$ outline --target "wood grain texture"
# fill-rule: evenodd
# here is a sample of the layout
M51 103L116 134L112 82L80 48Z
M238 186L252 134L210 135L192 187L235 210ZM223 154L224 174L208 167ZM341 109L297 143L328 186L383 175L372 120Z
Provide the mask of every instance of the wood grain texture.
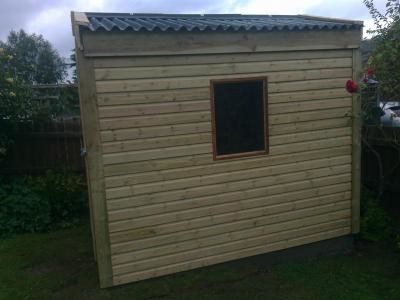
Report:
M273 226L262 226L248 230L237 231L228 235L221 235L213 238L203 239L199 239L191 246L194 248L183 252L178 252L157 257L137 261L114 265L113 269L116 275L142 271L177 263L185 261L189 261L203 257L260 245L271 243L274 240L269 235L283 236L288 232L294 231L292 235L285 236L285 238L290 237L299 237L320 230L329 230L344 227L350 225L350 220L346 219L340 219L321 222L316 225L311 222L309 223L302 220L298 220L294 222L282 222L279 230ZM282 237L276 237L279 239Z
M352 97L353 103L352 126L353 133L352 134L352 159L353 157L352 166L352 233L358 233L360 230L360 203L361 181L361 130L362 124L361 99L360 95L356 94ZM361 65L361 54L359 49L353 49L353 80L358 81L360 77Z
M350 99L343 99L336 102L331 103L327 101L321 104L317 101L308 105L302 104L297 105L299 112L297 119L301 122L285 123L283 120L290 117L289 115L281 115L278 117L271 116L272 120L269 126L270 136L281 134L288 133L295 128L293 132L299 132L303 131L333 128L347 126L351 121L345 114L351 112L351 106ZM186 134L192 134L209 133L213 130L210 122L195 122L191 123L177 124L158 126L153 126L138 128L130 128L107 130L101 131L101 138L104 143L115 145L119 141L126 141L125 145L129 145L130 140L161 137L159 138L164 138L168 136L172 138ZM287 106L276 107L275 111L294 113L294 108ZM304 122L301 117L306 118L310 116L318 119L316 121ZM332 112L343 112L336 118L332 118ZM315 112L314 107L325 109L326 115L322 111ZM313 113L304 115L299 114L303 111L313 111ZM344 108L343 110L327 111L330 108Z
M161 182L141 184L136 184L131 186L127 185L120 187L106 189L107 199L111 199L125 197L129 197L142 194L155 193L179 189L186 189L190 187L210 186L214 184L225 183L232 181L247 180L253 178L259 178L279 174L287 170L295 172L304 168L318 166L320 162L323 165L330 164L332 165L350 163L352 158L349 156L340 156L338 157L327 158L312 160L312 159L292 164L283 164L276 166L258 167L250 169L242 169L235 171L204 176L188 177L181 179L174 179L167 182Z
M324 69L348 67L352 66L352 58L323 58L321 59L315 59L280 61L266 62L262 61L258 62L241 62L226 64L212 64L169 66L150 67L110 68L100 68L95 70L95 74L96 80L138 79L150 78L177 77L197 76L208 75L221 75L244 74L263 72L266 70L270 72L293 70Z
M103 156L103 160L105 165L119 164L133 162L141 162L150 161L153 165L158 162L154 160L162 159L159 164L169 165L171 169L176 162L176 167L179 167L179 160L174 158L183 157L182 162L189 160L194 165L202 164L203 158L198 154L203 154L212 153L212 146L210 141L209 143L170 147L157 149L133 151L105 154ZM337 138L327 137L326 139L314 141L311 140L301 141L297 143L291 143L290 146L297 147L298 151L305 151L323 148L326 147L341 146L349 144L352 139L348 136L342 136ZM281 145L271 145L270 150L270 155L290 153L292 150L288 148L286 144ZM311 129L322 129L320 128L312 128L311 126L310 131L314 131ZM342 123L336 127L344 127ZM137 164L138 167L141 164Z
M286 207L269 214L265 209L253 210L253 217L247 218L245 213L237 215L237 219L233 218L231 213L218 216L215 221L207 224L204 223L205 218L201 218L194 220L197 226L184 227L183 230L175 231L173 227L167 225L150 228L144 228L140 230L123 232L113 236L116 241L113 245L112 250L113 257L121 255L121 260L134 260L132 255L137 254L137 257L148 257L157 256L156 250L160 249L171 248L173 245L193 240L193 237L198 238L208 237L235 231L236 230L252 228L261 225L278 224L285 221L311 217L317 215L323 218L350 217L351 212L349 208L342 209L336 205L329 203L317 207L307 206L310 202L303 200L302 206L295 210L291 210ZM332 199L334 196L330 195L328 198ZM247 210L247 217L249 215Z
M328 167L317 169L309 169L283 174L279 174L279 176L271 176L243 181L235 181L224 184L216 184L209 187L193 188L183 191L177 190L152 194L150 195L146 194L135 197L135 202L139 205L146 205L150 204L163 203L185 199L195 198L221 194L253 188L258 188L267 185L273 185L308 179L312 179L318 176L322 177L350 173L350 165L343 165L341 166ZM243 209L242 203L238 202L232 202L232 203L215 206L208 208L197 208L190 210L184 210L177 213L168 213L155 216L123 220L110 223L110 232L115 232L133 229L176 221L176 220L191 219L197 217L209 215L213 215L229 211L234 211ZM131 205L132 199L128 198L122 198L117 201L118 207ZM265 203L265 199L259 199L260 204Z
M159 171L163 170L180 168L202 166L213 163L212 157L208 154L203 155L176 157L165 159L158 159L136 162L126 162L119 164L104 165L104 171L108 175L138 174L144 172ZM274 157L275 155L288 154L292 153L297 150L299 152L311 151L321 149L351 146L351 137L345 137L347 136L339 138L332 138L319 141L310 141L303 143L294 143L289 147L282 145L272 149L273 151L269 156L265 156L265 160L269 160L269 157ZM243 162L248 162L243 157ZM283 153L279 153L282 151L286 151Z
M281 221L277 223L270 222L270 218L255 219L252 223L256 222L256 225L251 226L251 222L249 220L228 224L233 225L230 230L224 233L217 234L214 227L211 235L202 238L196 234L196 243L190 240L179 242L175 241L172 243L158 247L151 248L151 251L144 249L131 252L120 253L113 255L112 259L114 266L170 254L177 252L187 251L201 247L232 241L238 238L237 233L247 231L247 236L254 236L257 234L262 234L278 232L284 229L292 229L297 227L322 223L328 220L340 220L349 219L350 213L349 209L340 210L329 213L325 213L318 215L315 209L305 209L302 211L297 209L296 214L291 215L292 219L283 220L282 216L286 213L278 215ZM239 239L244 238L241 235ZM233 236L230 232L234 232ZM311 211L314 215L310 214Z
M193 101L208 99L209 95L209 88L207 87L180 89L156 90L132 92L127 92L121 91L110 93L98 93L98 102L99 106L143 104L172 102ZM311 93L323 90L336 89L343 89L343 84L346 80L346 76L342 78L333 78L309 80L303 80L292 82L280 82L269 84L269 96L278 93L293 92L293 94L300 92L307 92ZM348 94L342 94L344 96L348 96ZM308 97L303 97L301 100ZM287 99L291 99L288 96Z
M79 92L84 142L87 153L85 161L87 173L90 198L91 217L92 229L94 233L95 241L94 245L95 249L100 283L100 287L109 287L113 285L113 275L111 259L107 212L107 203L105 197L104 182L103 165L99 125L99 118L96 100L96 96L93 61L83 56L81 50L76 51L79 85Z
M95 32L87 31L82 32L82 37L85 55L94 57L105 56L139 56L162 55L171 55L229 53L283 51L347 49L357 48L359 45L359 30L350 30L346 31L342 30L328 31L323 30L321 31L287 31L253 32L214 31L196 32L135 32L135 35L130 32L113 32L113 35L106 32L99 31Z
M264 239L253 240L251 244L255 244L256 241L260 243L258 245L245 247L241 249L228 252L224 252L217 255L206 256L198 259L193 259L179 263L172 264L168 266L153 268L145 271L128 273L124 275L116 275L114 278L114 284L121 284L133 281L159 276L209 265L259 254L275 251L321 240L328 239L348 234L350 231L350 226L338 227L340 226L334 225L320 227L316 226L302 230L300 229L276 234L271 237L265 235Z
M110 235L113 244L112 248L116 251L124 252L167 244L192 238L191 234L195 232L202 232L206 236L211 227L223 225L223 229L229 227L231 222L261 218L274 219L272 215L284 212L294 212L292 205L281 206L280 209L272 211L265 209L261 206L243 210L230 212L226 212L221 214L195 218L188 220L178 220L175 222L115 232ZM269 205L278 205L282 195L291 197L293 201L305 199L302 203L302 208L309 207L316 209L321 213L326 211L319 207L313 207L318 200L325 199L324 193L331 194L338 193L349 187L351 183L351 178L350 174L341 174L318 178L311 178L311 180L304 180L248 190L244 193L240 191L236 191L218 195L215 199L219 203L225 201L226 197L234 197L234 201L240 199L258 199L263 196L271 198ZM202 197L198 200L210 201L211 197ZM346 192L343 198L350 197L350 192Z
M111 141L102 143L104 153L108 153L160 148L183 145L188 145L207 142L211 140L211 132L204 132L206 133L185 134L174 136L168 136L144 138L139 140L133 140ZM310 121L333 119L342 119L344 123L350 121L350 108L348 107L341 108L337 108L312 111L298 112L280 114L269 116L270 127L280 124L294 123ZM201 113L192 115L186 114L174 118L167 116L161 119L157 116L149 117L144 122L152 122L163 125L167 125L168 122L180 124L181 120L186 120L192 116L194 120L210 121L210 113L208 112L207 118L202 118L203 114ZM141 117L134 117L132 123L126 122L126 126L120 129L139 128L135 122L141 122ZM125 119L121 118L121 122L116 124L125 124ZM348 117L342 118L347 115L349 115ZM112 132L110 131L103 130L107 132ZM271 139L275 137L272 135Z
M339 49L337 50L285 51L265 52L238 53L212 54L205 53L194 55L179 55L157 56L152 56L148 57L144 56L110 57L94 58L94 65L96 69L103 68L147 67L193 65L231 63L256 62L276 61L300 59L313 59L336 58L352 58L352 49Z
M172 77L156 79L139 79L96 81L96 88L99 93L128 92L132 92L154 90L185 89L207 87L209 86L209 80L222 78L218 75L209 75L207 76L179 77ZM317 69L313 70L288 71L278 72L266 72L268 71L253 73L251 77L268 77L270 83L288 82L297 81L318 79L343 78L350 77L352 69L349 67L347 68ZM231 79L249 77L248 73L246 74L242 74L224 75L223 78L233 78Z
M195 176L202 176L240 170L244 170L282 164L282 161L289 163L303 161L311 159L326 158L346 155L351 154L350 145L345 146L322 148L315 150L300 152L294 147L289 147L291 152L274 155L255 157L250 159L232 160L226 160L216 164L210 160L206 163L201 165L188 167L169 168L164 170L153 170L138 172L134 170L130 173L129 169L133 167L128 164L122 165L127 167L109 176L105 176L105 183L107 188L112 187L141 184L145 183L170 180ZM350 130L349 128L344 128L337 131L335 129L327 131L334 136L337 134L341 135ZM314 134L308 134L307 138L315 138ZM209 155L201 155L202 157ZM284 139L282 135L282 140Z
M198 32L192 41L193 33L177 34L172 37L170 33L136 34L134 43L130 34L84 33L85 55L92 58L96 93L96 126L105 197L113 284L120 284L271 251L347 234L354 229L354 169L354 119L350 116L357 111L352 98L343 88L345 81L355 73L353 48L358 48L358 31L337 32L302 32L278 34L208 33L204 36ZM269 155L212 161L212 132L210 106L210 80L242 79L267 75Z
M262 194L265 190L256 189L256 191L252 190L246 190L246 195L245 197L236 192L229 192L229 196L234 198L228 198L224 195L220 194L218 197L214 197L214 202L211 196L200 197L189 199L173 201L165 203L155 204L138 207L126 208L113 211L110 211L109 216L111 222L125 220L132 218L138 218L165 213L170 213L193 209L201 208L224 204L237 201L241 201L251 199L252 205L259 204L263 204L260 200L264 197L265 202L264 205L269 205L282 203L282 199L285 199L288 203L294 199L298 200L300 199L309 198L342 192L346 192L350 191L349 184L349 174L346 175L335 176L323 181L318 182L323 184L329 182L330 186L316 186L312 189L298 190L294 193L292 192L276 195L272 198L273 193L267 194ZM253 199L254 195L258 195L259 197ZM270 196L267 201L266 196Z

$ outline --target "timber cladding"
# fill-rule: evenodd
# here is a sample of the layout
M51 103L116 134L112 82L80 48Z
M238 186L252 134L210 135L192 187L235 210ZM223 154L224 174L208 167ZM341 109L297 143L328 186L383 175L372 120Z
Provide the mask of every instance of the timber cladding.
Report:
M85 143L88 150L87 161L93 234L102 287L111 286L163 275L346 235L357 230L358 222L357 176L359 143L354 144L359 126L357 115L351 117L352 109L357 110L358 101L344 90L344 83L350 78L357 77L357 56L361 30L352 30L339 36L340 31L311 31L307 33L289 33L271 32L263 37L260 32L213 33L226 40L221 45L213 36L206 44L204 34L190 33L190 38L185 44L185 34L164 33L94 32L82 30L76 31L81 102ZM268 78L264 91L268 99L267 108L268 154L214 160L213 153L210 81L237 79ZM230 43L242 34L241 44ZM326 41L331 33L338 39ZM297 38L286 40L287 34ZM157 48L157 41L165 45ZM255 41L262 46L254 47Z

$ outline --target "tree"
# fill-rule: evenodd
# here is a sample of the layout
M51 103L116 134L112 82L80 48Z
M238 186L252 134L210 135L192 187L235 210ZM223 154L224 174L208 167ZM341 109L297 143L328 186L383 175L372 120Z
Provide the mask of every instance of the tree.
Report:
M67 67L64 60L52 46L48 41L44 39L42 35L33 34L29 35L23 30L17 31L11 31L7 38L6 42L0 42L0 46L6 54L13 57L12 61L8 64L9 70L13 75L13 77L30 84L49 84L62 82L67 75L66 71Z
M364 0L364 4L367 6L376 26L376 30L371 30L370 32L375 34L373 41L376 46L369 60L370 67L372 67L375 71L376 76L380 83L379 88L384 99L389 100L396 100L400 99L400 0L387 0L386 6L386 10L384 13L377 10L373 0Z
M70 59L71 63L69 65L71 69L72 67L72 80L75 84L76 83L78 79L77 78L76 62L76 58L75 49L70 50L72 51L70 55Z
M391 177L400 166L400 159L393 161L390 162L390 167L385 165L386 170L384 170L384 155L376 145L376 141L394 150L399 158L400 158L400 140L399 131L392 128L384 128L380 122L381 110L377 105L377 97L382 102L393 100L400 100L400 0L387 0L385 12L379 11L376 7L373 0L363 0L370 13L375 23L376 29L368 32L375 34L371 42L374 48L368 60L368 70L365 78L366 82L362 91L362 113L364 124L362 138L363 146L375 156L378 167L378 176L377 197L379 201L382 196L385 188L386 180ZM367 77L373 77L371 82Z
M385 37L392 25L394 23L400 19L400 0L387 0L386 6L386 11L383 13L381 12L375 7L374 0L363 0L364 3L369 11L370 14L374 21L376 28L375 30L370 30L370 33L374 33L378 35L378 38Z
M66 70L67 66L52 45L40 35L29 35L22 30L18 32L11 31L6 42L0 42L0 162L13 142L14 136L18 131L19 126L25 123L29 123L47 120L51 118L54 114L54 109L49 109L45 107L41 107L39 101L37 101L37 93L33 87L35 84L49 84L62 82L67 75Z
M11 66L13 58L11 55L7 54L3 48L0 48L0 162L5 154L8 147L12 142L12 136L18 122L31 119L35 112L34 102L32 102L32 89L19 79L15 77L11 70Z

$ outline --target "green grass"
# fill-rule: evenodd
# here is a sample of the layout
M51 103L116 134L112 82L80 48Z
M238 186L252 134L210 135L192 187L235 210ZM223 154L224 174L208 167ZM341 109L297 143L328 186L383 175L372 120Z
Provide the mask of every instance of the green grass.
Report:
M289 263L268 267L253 264L224 264L130 284L109 289L99 289L95 264L92 259L91 238L87 224L75 228L51 233L22 235L0 241L0 299L160 299L314 299L360 299L364 300L375 299L400 299L400 254L395 252L390 246L379 244L359 243L354 254L322 258L294 263Z

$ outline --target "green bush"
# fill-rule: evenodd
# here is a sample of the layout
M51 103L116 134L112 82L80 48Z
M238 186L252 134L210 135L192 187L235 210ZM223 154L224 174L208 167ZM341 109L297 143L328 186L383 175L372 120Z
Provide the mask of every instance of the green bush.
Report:
M69 225L77 223L82 216L87 212L87 199L85 181L83 176L76 175L67 169L52 170L47 171L45 175L34 178L30 178L30 184L35 192L49 204L52 220L52 222L58 225L58 227L68 227Z
M2 184L0 187L0 235L6 235L14 233L33 232L38 232L47 230L51 224L50 206L46 199L40 198L31 188L28 183L26 178L20 178L8 184Z
M364 188L361 194L361 212L360 233L361 237L367 240L374 241L380 241L387 240L387 241L391 239L391 223L389 217L385 211L379 204L376 198L373 193Z
M24 176L10 180L2 179L0 182L0 236L28 232L43 232L60 228L64 228L77 223L86 215L87 209L87 200L86 189L83 176L76 175L66 169L51 170L42 176L32 177Z

